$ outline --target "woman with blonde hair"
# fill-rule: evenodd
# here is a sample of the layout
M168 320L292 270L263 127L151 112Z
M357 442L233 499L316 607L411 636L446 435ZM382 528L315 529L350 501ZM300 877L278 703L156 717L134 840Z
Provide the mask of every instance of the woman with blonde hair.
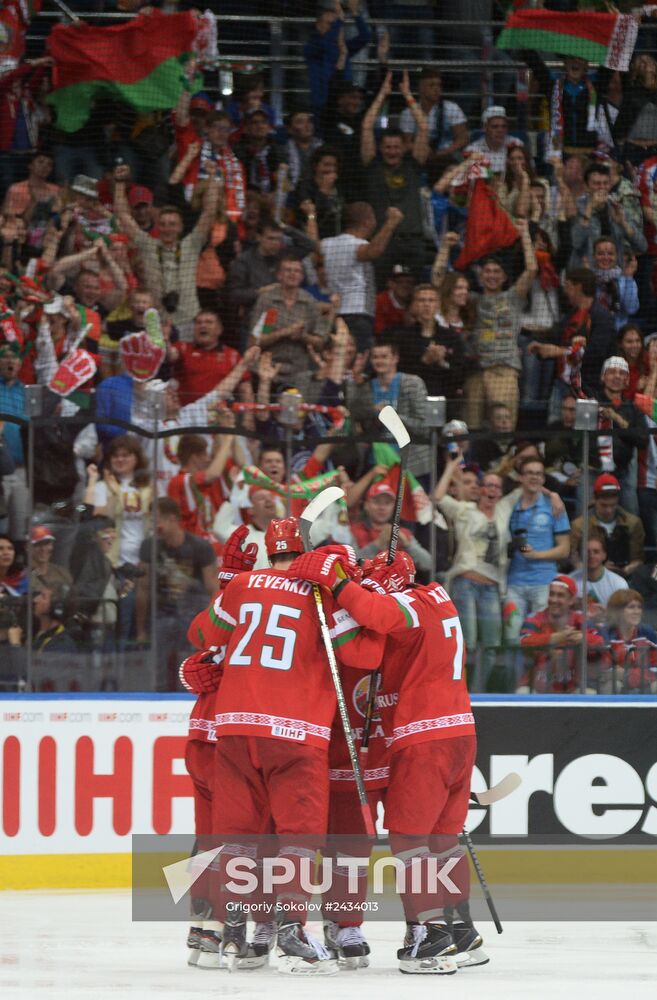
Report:
M657 632L650 626L642 623L644 600L638 591L631 589L621 589L612 594L608 601L606 610L607 624L603 630L603 635L610 648L606 663L601 670L599 693L612 693L634 691L645 693L657 693Z

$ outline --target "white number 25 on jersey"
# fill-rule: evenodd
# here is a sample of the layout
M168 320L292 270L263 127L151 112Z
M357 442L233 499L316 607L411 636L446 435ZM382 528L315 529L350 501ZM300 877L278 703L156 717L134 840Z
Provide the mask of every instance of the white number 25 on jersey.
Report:
M284 627L280 624L281 619L286 618L297 620L301 617L301 610L277 604L272 606L264 630L264 636L278 640L276 646L262 643L260 650L254 648L251 652L247 652L247 648L261 622L263 607L260 603L246 603L241 605L239 622L242 626L248 622L246 631L236 646L229 660L229 666L251 666L253 662L267 668L288 671L292 666L297 635L294 628Z
M460 621L458 617L452 617L443 620L442 624L445 638L451 638L454 633L456 637L456 651L453 660L453 680L458 680L462 679L464 654L464 638Z

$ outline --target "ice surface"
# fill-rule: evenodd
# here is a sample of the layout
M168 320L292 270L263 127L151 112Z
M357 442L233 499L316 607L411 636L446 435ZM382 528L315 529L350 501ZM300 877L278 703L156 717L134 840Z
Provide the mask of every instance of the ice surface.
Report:
M365 928L373 951L371 968L329 977L297 980L277 974L273 968L249 972L203 971L187 967L186 925L132 923L129 891L82 892L25 892L0 892L0 997L4 1000L115 1000L119 997L170 1000L237 998L248 1000L386 1000L416 998L439 1000L588 1000L643 1000L657 996L657 923L507 923L500 937L489 924L479 923L491 964L463 971L449 977L404 977L397 971L395 954L403 930L399 924L368 923Z

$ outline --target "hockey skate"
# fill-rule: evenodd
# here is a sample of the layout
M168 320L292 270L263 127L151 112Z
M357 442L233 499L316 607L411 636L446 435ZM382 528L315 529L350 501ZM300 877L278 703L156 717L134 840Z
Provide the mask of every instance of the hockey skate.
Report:
M187 964L193 967L197 966L201 946L200 944L202 932L202 927L192 925L189 929L187 940L188 955Z
M278 930L278 953L279 959L278 968L281 973L293 975L333 975L339 972L338 962L326 948L309 934L301 924L297 923L281 924Z
M238 959L236 967L240 970L248 970L260 968L269 965L269 956L276 942L277 924L273 922L256 923L252 940L248 945L248 952L246 957Z
M454 957L456 947L450 933L444 924L429 923L425 924L408 923L403 947L397 951L400 972L407 974L431 974L450 975L456 973L457 967Z
M359 926L341 927L333 921L324 921L324 935L326 948L337 958L340 968L350 970L369 967L369 960L370 948Z
M221 956L228 970L232 972L239 967L239 960L248 957L248 947L246 938L247 930L247 922L246 913L241 906L236 906L233 910L228 913L225 920L221 948Z
M469 913L469 907L461 908L456 906L457 917L454 921L454 908L445 908L445 917L449 931L452 935L457 951L455 959L458 968L460 969L487 964L490 960L481 947L483 940L481 936L474 926Z
M221 951L222 945L222 941L221 924L213 922L211 927L206 923L200 932L199 941L199 948L197 960L195 966L200 969L211 970L226 968L226 964L223 960Z

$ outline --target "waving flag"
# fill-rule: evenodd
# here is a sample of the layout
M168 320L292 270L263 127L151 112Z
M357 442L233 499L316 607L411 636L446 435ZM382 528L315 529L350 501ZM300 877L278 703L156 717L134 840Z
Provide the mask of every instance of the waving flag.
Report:
M198 28L197 16L191 11L169 14L155 10L148 14L143 14L126 23L108 27L99 27L80 22L66 25L58 24L53 28L48 41L49 50L55 61L53 72L53 91L47 99L57 110L57 127L69 132L77 131L89 120L94 100L101 95L122 99L142 113L174 108L184 87L183 63L192 51Z
M537 9L524 9L509 13L505 26L496 42L497 47L503 49L524 49L546 51L583 58L593 64L624 72L628 70L638 32L638 25L633 16L609 12L584 11L565 13L560 11Z

